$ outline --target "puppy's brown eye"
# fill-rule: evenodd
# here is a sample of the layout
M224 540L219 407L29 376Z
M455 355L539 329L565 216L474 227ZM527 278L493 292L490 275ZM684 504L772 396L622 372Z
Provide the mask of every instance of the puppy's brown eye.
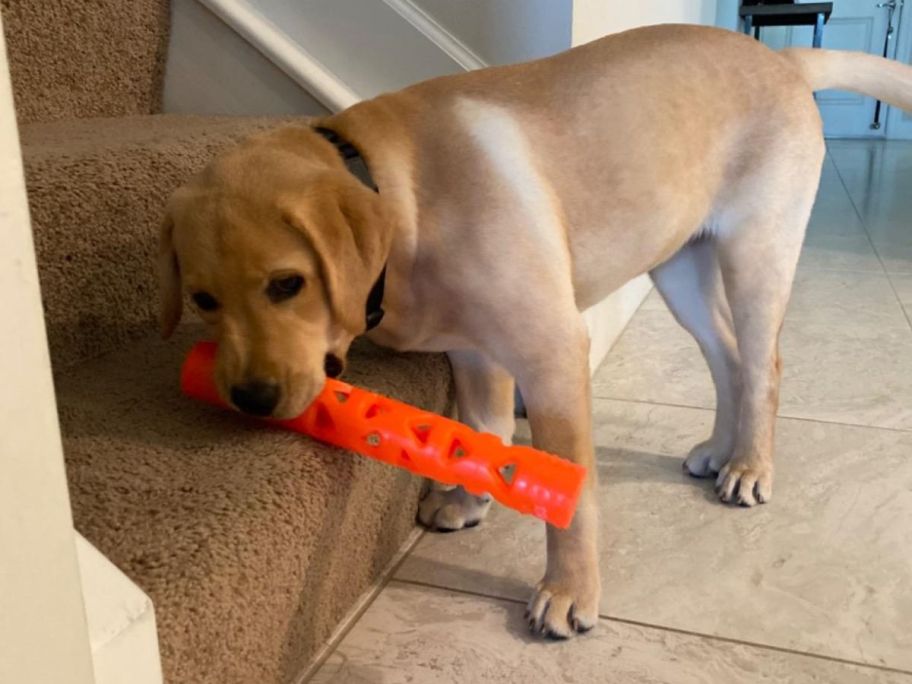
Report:
M203 291L192 293L192 299L195 305L201 310L207 312L215 311L219 307L219 303L210 293Z
M304 285L304 278L299 275L291 275L271 280L267 288L266 292L270 300L277 303L291 298L297 295Z

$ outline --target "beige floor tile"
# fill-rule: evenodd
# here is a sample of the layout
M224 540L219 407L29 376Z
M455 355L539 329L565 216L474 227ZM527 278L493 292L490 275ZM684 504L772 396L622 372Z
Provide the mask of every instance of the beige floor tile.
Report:
M799 267L803 270L839 270L883 273L885 269L868 236L863 233L848 235L816 234L808 231L802 252Z
M912 333L886 274L803 270L798 274L782 338L784 370L779 415L853 424L912 429ZM679 327L657 295L650 298L633 319L593 379L593 394L598 397L713 408L714 393L707 368L692 338Z
M865 228L890 272L912 272L912 152L912 144L901 142L879 142L847 141L838 145L830 145L830 157L844 182L852 202L859 212ZM837 192L826 192L833 197L825 201L838 203Z
M527 633L520 606L511 602L394 582L388 585L311 681L318 684L431 684L575 682L663 682L678 684L731 682L834 683L853 684L910 682L911 676L731 642L602 619L597 629L582 638L565 642L544 642L532 639Z
M901 302L907 313L912 317L912 273L895 275L890 277Z
M838 181L821 184L813 210L809 221L808 232L813 235L853 236L865 234L864 227L841 183Z
M693 443L708 434L712 416L709 411L596 400L596 441L600 463L600 527L603 587L602 615L912 671L912 433L784 419L778 425L776 490L772 503L747 510L720 505L708 480L694 480L681 472L681 457ZM544 529L538 521L498 507L480 527L449 535L426 535L400 569L397 577L524 601L543 569Z
M912 245L912 206L908 203L904 202L888 208L872 208L862 214L866 231L871 237L875 245L881 245L885 248L889 247L906 248Z
M883 273L865 273L830 271L818 272L799 269L795 279L788 310L788 322L799 324L806 322L825 323L837 322L852 327L861 327L878 333L885 329L902 328L901 313L890 279Z
M901 274L912 274L912 242L905 244L892 244L875 240L874 245L875 249L882 260L885 268L888 273Z
M853 203L860 215L865 229L874 240L899 244L912 242L912 201L908 189L912 182L912 174L902 178L895 178L889 183L859 193L858 197L853 197Z
M828 144L828 157L840 176L853 200L860 209L863 205L865 197L875 192L888 192L897 188L908 188L907 182L912 181L912 142L892 141L888 143L876 141L834 141Z
M661 308L640 308L592 379L594 397L665 403L710 408L714 406L713 386L704 360L691 336L679 326L660 300Z
M912 430L912 337L909 332L870 332L860 329L853 331L831 324L793 326L783 333L784 366L779 415L832 422Z
M826 235L845 236L864 235L864 227L846 190L834 166L829 162L824 168L808 229L810 235Z
M912 244L912 200L907 189L903 195L895 194L880 190L869 195L867 205L859 208L866 230L871 236L876 241L898 244ZM912 177L908 181L912 185Z

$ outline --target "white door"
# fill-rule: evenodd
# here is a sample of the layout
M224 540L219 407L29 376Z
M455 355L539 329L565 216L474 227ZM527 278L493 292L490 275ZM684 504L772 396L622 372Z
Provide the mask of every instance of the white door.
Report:
M902 0L889 1L879 0L834 0L832 16L824 28L822 48L861 51L882 56L886 44L889 57L895 54ZM882 105L876 121L876 100L852 93L837 91L821 91L817 98L823 118L825 134L829 137L893 137L888 130L889 106ZM813 26L799 27L773 27L761 29L761 41L776 49L793 46L812 46ZM893 35L886 41L892 13Z

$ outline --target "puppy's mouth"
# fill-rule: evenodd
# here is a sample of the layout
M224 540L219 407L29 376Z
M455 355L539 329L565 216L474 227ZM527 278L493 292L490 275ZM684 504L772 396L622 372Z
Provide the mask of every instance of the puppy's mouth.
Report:
M297 376L285 387L284 400L279 402L273 412L271 417L277 419L292 419L304 412L319 395L323 388L323 379L317 373L312 376ZM324 372L326 378L337 378L344 372L346 365L344 358L329 352L324 358Z
M290 420L296 418L305 412L316 399L319 395L322 388L312 384L305 387L297 387L280 402L275 408L269 417L278 420Z

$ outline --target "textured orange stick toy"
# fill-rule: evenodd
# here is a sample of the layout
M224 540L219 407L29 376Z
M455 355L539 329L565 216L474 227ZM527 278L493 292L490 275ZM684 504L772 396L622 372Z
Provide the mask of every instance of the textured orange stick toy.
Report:
M272 420L268 422L413 472L440 482L462 485L475 496L487 491L499 502L526 514L532 514L559 528L569 527L586 473L583 467L552 455L525 446L506 446L497 436L477 432L460 423L335 380L327 380L326 386L304 413L292 420ZM184 393L193 398L224 407L226 403L219 397L214 381L216 344L202 341L193 347L184 364L181 375L181 386Z

